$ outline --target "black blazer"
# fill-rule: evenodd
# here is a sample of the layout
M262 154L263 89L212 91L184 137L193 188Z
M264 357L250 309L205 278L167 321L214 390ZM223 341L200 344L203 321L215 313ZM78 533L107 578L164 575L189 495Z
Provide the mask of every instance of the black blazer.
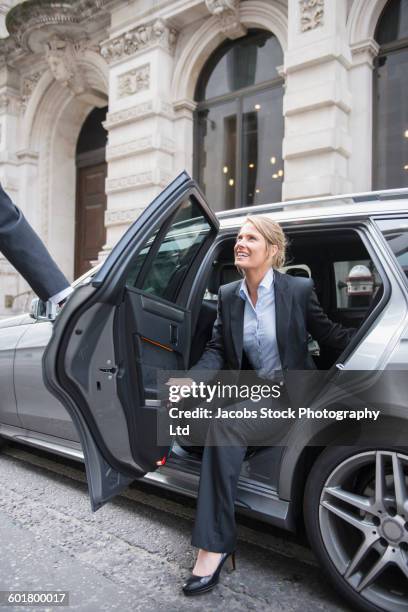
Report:
M308 331L319 344L334 347L341 350L345 348L356 330L344 327L331 321L324 312L319 303L313 287L313 280L287 275L274 270L276 329L279 354L283 370L298 370L315 369L314 362L308 351ZM241 279L220 287L218 297L217 318L214 324L212 336L199 360L189 371L193 378L196 370L241 369L243 356L243 326L245 302L239 295Z
M69 286L68 281L52 259L42 241L28 223L23 214L14 204L0 185L0 250L9 261L25 279L40 298L45 301Z

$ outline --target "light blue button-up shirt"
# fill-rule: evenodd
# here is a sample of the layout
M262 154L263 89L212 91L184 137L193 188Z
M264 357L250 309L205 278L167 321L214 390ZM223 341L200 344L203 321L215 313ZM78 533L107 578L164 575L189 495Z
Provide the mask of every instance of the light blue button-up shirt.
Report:
M281 371L281 364L278 349L276 330L275 298L273 269L271 268L265 275L258 287L258 296L256 306L251 301L245 279L241 283L239 294L245 302L243 340L243 346L250 363L259 376L263 378L273 378L276 371Z

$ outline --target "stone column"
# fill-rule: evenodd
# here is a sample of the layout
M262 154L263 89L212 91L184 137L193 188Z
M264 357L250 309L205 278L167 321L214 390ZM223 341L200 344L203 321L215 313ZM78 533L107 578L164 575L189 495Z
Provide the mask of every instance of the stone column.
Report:
M19 191L20 179L19 163L16 154L16 150L18 139L18 120L20 108L19 76L15 71L5 65L0 68L0 180L3 187L15 203L21 206L24 213L29 218ZM21 310L22 302L29 295L16 298L17 295L29 290L28 286L0 252L0 317L11 316Z
M107 243L104 249L105 254L120 237L128 226L174 176L174 114L170 99L170 82L173 69L173 56L177 33L160 18L149 23L137 26L102 44L101 52L110 65L109 88L109 111L105 124L109 134L106 156L108 164L108 175L106 183L107 205L105 220L107 231Z
M288 49L285 56L286 87L284 101L285 135L283 146L283 155L285 162L285 179L283 187L283 200L336 194L350 191L352 187L349 170L349 160L351 152L351 141L349 127L349 117L351 109L351 98L349 84L349 72L351 65L351 54L347 43L346 30L347 0L288 0L289 16Z
M353 109L350 119L350 129L353 143L350 161L350 177L353 192L363 192L372 190L373 137L373 61L379 50L378 44L371 38L351 46L353 63L350 73L350 81L353 103Z
M6 38L8 35L7 29L5 23L6 16L8 11L9 11L13 4L12 0L4 0L0 2L0 38Z
M174 158L174 168L176 173L186 170L192 177L193 173L193 144L194 122L194 111L197 105L194 101L186 99L175 102L173 106L175 115L174 128L175 153Z

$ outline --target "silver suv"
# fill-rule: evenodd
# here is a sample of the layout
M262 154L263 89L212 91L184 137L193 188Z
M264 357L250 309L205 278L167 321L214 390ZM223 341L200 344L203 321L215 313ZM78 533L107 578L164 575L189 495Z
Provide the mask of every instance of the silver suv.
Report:
M377 375L407 370L408 322L408 189L267 205L213 214L194 181L183 172L148 206L113 249L106 261L79 281L74 294L53 322L37 308L32 313L0 322L0 435L85 461L91 504L94 511L140 476L156 485L195 497L200 467L200 449L179 442L157 446L157 412L162 408L157 389L158 370L186 370L198 360L211 334L219 286L238 278L232 257L236 233L247 214L266 214L280 222L290 241L289 258L284 273L313 277L319 301L330 318L357 330L348 348L340 355L310 338L309 347L315 363L330 385L349 372ZM237 510L289 530L306 528L310 544L338 590L357 610L408 610L408 422L407 398L399 387L387 386L377 399L386 410L381 421L381 441L376 433L360 428L358 445L345 440L337 423L324 424L324 444L301 429L287 446L257 448L248 451L239 482Z

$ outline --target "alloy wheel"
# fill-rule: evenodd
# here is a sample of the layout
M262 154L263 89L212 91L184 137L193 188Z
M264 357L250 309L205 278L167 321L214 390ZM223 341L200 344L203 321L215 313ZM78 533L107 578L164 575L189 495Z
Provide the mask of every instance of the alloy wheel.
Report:
M380 609L392 612L408 611L408 456L398 452L382 450L371 450L348 457L333 470L327 479L321 493L319 508L319 524L323 543L332 562L347 584L364 599Z

